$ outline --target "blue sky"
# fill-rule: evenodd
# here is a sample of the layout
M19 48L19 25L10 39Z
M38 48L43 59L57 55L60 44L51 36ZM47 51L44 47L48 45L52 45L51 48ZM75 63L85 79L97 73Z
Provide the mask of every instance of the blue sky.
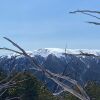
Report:
M68 12L79 9L83 9L100 10L100 1L98 0L0 0L0 47L5 46L12 48L14 48L9 43L2 38L3 37L5 36L10 38L15 41L20 45L26 50L31 50L41 48L65 48L66 42L68 46L68 48L75 49L100 49L99 42L100 44L100 26L91 25L84 22L90 20L88 21L95 20L95 19L85 15L80 14L72 15L74 14L69 14Z

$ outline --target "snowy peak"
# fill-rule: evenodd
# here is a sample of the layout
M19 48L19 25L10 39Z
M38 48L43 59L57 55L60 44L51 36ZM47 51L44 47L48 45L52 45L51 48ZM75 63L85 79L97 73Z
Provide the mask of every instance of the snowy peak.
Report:
M82 49L68 49L64 50L66 49L54 48L44 48L46 49L41 49L35 50L33 51L33 55L40 55L44 57L46 57L50 54L53 54L57 56L57 57L62 56L64 56L61 54L65 53L65 50L67 54L79 54L83 53L97 55L95 56L100 56L100 50L96 50Z
M42 49L39 49L31 51L26 51L29 55L33 57L37 55L39 55L43 57L46 57L51 54L56 56L57 57L61 57L65 56L63 55L66 51L66 54L73 54L71 55L77 54L75 55L80 54L81 54L81 56L84 54L89 54L97 56L100 56L100 50L96 50L82 49L68 49L64 50L66 49L56 48L46 48ZM7 58L11 58L11 56L15 56L20 54L12 53L8 55L2 55L2 57L7 56L9 57ZM24 56L20 56L18 57L22 57Z
M44 48L46 49L41 49L35 50L33 51L33 55L40 55L44 57L46 57L50 54L56 55L57 57L62 56L62 53L64 53L64 49L56 48Z

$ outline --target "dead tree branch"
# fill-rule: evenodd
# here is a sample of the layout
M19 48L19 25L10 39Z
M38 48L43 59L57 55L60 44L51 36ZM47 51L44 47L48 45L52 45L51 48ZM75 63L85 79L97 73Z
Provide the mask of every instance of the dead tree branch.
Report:
M60 86L60 87L64 89L64 91L67 91L71 93L75 96L81 100L90 100L89 96L88 96L84 90L77 82L77 81L74 80L69 77L63 76L62 74L62 76L58 74L53 73L50 71L44 68L44 66L37 64L35 60L29 55L26 53L24 49L23 49L18 45L14 42L8 38L5 37L3 38L7 40L20 50L22 53L17 52L13 50L13 52L17 53L22 54L26 57L31 61L33 65L35 65L37 69L41 69L39 70L41 71L45 74L43 75L47 75L45 76L50 79ZM57 77L68 81L69 82L77 86L79 89L81 93L82 94L79 93L75 90L70 87L62 82L60 82L57 78ZM12 51L11 48L10 51ZM8 50L7 48L6 50Z
M94 14L96 14L100 15L100 11L96 11L86 10L75 10L77 11L68 12L72 14L80 13L93 17L99 20L100 20L100 16L99 18L97 15ZM98 22L88 21L87 23L96 25L100 25L100 22Z
M84 12L91 13L100 14L100 11L96 11L86 10L78 10L70 12L71 13Z
M76 13L80 13L91 16L92 17L96 18L100 20L100 17L98 17L94 15L93 14L100 14L100 12L95 11L83 10L75 10L77 11L69 12L70 13L75 14ZM92 13L92 14L91 14L91 13Z

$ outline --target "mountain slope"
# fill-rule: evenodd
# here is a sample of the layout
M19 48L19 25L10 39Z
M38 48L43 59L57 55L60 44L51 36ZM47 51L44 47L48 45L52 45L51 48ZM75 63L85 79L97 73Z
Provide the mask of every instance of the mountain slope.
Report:
M36 61L37 63L42 65L47 69L48 69L53 72L56 73L67 75L76 80L83 85L89 81L96 81L100 82L100 60L99 55L100 57L100 51L98 50L75 50L67 49L65 54L65 50L64 49L54 48L47 48L45 49L41 49L35 50L32 52L28 51L28 54L32 56ZM45 81L46 78L46 83L50 89L51 90L55 89L54 88L54 85L50 86L53 82L47 79L43 74L39 72L35 72L33 69L33 67L30 62L26 57L22 56L20 56L16 57L16 54L11 54L13 55L4 55L0 57L0 68L9 73L12 68L15 67L15 71L20 71L25 70L31 72L37 76L40 80Z

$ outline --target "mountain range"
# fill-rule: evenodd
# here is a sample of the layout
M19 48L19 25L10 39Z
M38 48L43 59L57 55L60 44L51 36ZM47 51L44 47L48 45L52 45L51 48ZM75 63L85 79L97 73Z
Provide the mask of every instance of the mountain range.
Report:
M100 50L85 50L87 49L82 50L78 49L74 50L70 49L50 48L46 48L44 49L40 49L32 51L34 52L28 51L27 52L31 57L35 59L36 62L52 72L65 75L71 77L73 79L77 80L80 84L84 85L89 81L93 81L100 82ZM13 68L14 70L14 72L19 71L28 71L32 73L38 78L47 84L48 87L52 90L54 89L54 85L51 86L51 85L53 82L52 81L47 79L43 73L36 71L35 71L33 67L34 67L30 62L28 58L24 57L23 55L19 55L14 53L7 55L1 55L0 58L0 68L8 74L10 73Z

